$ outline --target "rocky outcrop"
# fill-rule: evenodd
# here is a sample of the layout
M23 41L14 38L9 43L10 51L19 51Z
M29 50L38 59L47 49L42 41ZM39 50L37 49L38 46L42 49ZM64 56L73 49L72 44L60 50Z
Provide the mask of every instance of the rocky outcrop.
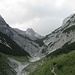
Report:
M74 42L75 40L75 14L73 14L71 15L64 20L62 26L57 29L50 34L48 35L44 38L45 47L42 52L44 52L44 53L48 51L50 53L54 51L59 48L61 48L65 43L69 43L67 44Z

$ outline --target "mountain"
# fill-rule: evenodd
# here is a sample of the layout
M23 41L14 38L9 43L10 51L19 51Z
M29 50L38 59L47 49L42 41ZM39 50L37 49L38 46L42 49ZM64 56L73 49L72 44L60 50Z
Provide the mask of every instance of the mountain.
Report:
M43 38L42 37L42 36L37 33L31 28L29 28L25 31L20 30L18 29L14 29L9 26L1 16L0 17L0 33L1 31L4 35L5 34L18 44L18 45L32 56L33 56L33 57L37 55L38 56L43 54L47 54L52 52L60 48L65 44L67 43L68 44L73 43L75 40L75 33L74 35L75 31L75 14L73 14L71 15L64 20L62 26L57 29L51 33L47 35ZM40 37L42 38L39 38Z
M1 16L0 17L0 53L0 75L23 75L21 74L30 75L74 75L75 73L75 14L72 14L64 20L62 26L57 29L51 33L47 35L43 38L39 38L40 35L36 33L33 29L30 28L25 31L22 31L18 29L14 29L9 26ZM30 58L30 61L29 58L26 56L31 56L34 58ZM40 61L37 61L38 60Z
M43 39L44 37L35 32L32 28L29 28L25 31L19 30L21 29L14 28L15 31L20 35L25 38L38 44L40 47L44 45Z
M74 75L75 73L75 66L74 62L75 64L75 58L74 60L75 56L75 14L73 14L71 15L64 20L62 26L57 29L51 33L45 36L45 38L43 38L43 40L45 44L43 46L42 53L46 54L48 56L46 56L42 58L38 61L34 63L35 66L37 66L36 68L32 67L35 69L28 68L33 65L33 64L29 66L29 67L24 70L28 70L30 72L29 75Z
M0 52L10 55L21 56L31 56L24 50L16 43L9 37L5 34L4 35L1 31L0 34Z
M23 36L27 36L29 39L33 40L42 39L44 37L40 35L31 28L29 28L25 31L23 31L19 29L15 28L14 30L16 31Z
M26 31L26 34L30 36L30 38L34 38L35 40L39 38L40 39L42 39L44 37L35 32L32 28L28 28Z
M75 14L73 14L71 15L64 20L62 26L57 29L51 33L45 36L44 40L43 40L45 44L44 46L44 50L43 48L42 53L50 53L62 47L63 45L73 43L75 40Z
M30 54L31 56L35 56L37 53L38 52L40 51L40 46L38 45L41 45L32 40L27 36L25 34L25 36L20 33L24 33L23 32L22 30L21 32L20 32L20 31L19 29L20 34L19 32L18 34L18 31L17 31L10 27L0 15L0 32L7 35L9 37L15 42L24 50ZM28 28L27 32L29 30ZM35 33L35 32L34 31L34 33ZM39 40L40 40L40 39L39 38Z

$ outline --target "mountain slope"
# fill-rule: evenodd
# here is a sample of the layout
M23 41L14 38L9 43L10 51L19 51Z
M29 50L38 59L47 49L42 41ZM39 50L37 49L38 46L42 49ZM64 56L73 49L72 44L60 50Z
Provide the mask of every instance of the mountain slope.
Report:
M43 46L44 42L43 41L43 36L42 36L35 32L34 31L33 29L29 28L25 31L20 30L15 28L14 31L20 36L33 42L39 45L40 47ZM36 36L37 34L37 38Z
M43 48L43 52L47 52L47 51L51 53L52 52L59 48L61 48L64 44L68 42L71 43L75 41L75 14L74 14L70 16L63 21L63 25L54 31L50 34L48 35L44 38L44 42L46 46L44 50Z
M1 31L4 35L5 34L18 44L18 45L32 56L35 56L37 53L38 52L40 51L40 47L38 43L36 43L30 39L26 36L25 37L20 34L8 25L2 17L0 15L0 33Z
M35 40L39 38L40 39L42 39L44 37L35 32L32 28L28 28L26 31L26 34L30 36L30 38L35 38L31 40Z
M75 73L75 50L65 55L62 55L52 59L48 60L50 61L45 60L48 62L42 64L42 65L37 68L32 72L28 75L56 75L54 74L59 75L74 75Z
M66 54L74 50L75 50L75 42L74 42L70 44L68 43L64 44L62 47L49 54L48 53L47 57L51 57L52 58L56 57L60 55Z
M44 37L42 36L37 33L31 28L29 28L25 31L20 30L16 28L14 30L16 31L23 36L27 36L29 39L33 40L42 39Z
M21 56L19 55L24 56L28 56L26 55L31 56L18 45L9 37L7 35L0 32L0 52L2 52L6 54L14 55L18 56L17 55Z

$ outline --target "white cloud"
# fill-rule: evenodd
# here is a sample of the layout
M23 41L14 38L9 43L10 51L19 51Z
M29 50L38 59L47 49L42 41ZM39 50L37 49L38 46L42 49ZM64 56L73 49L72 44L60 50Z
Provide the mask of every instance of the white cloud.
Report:
M17 27L24 30L25 29L32 27L32 28L41 34L45 35L46 34L50 32L56 28L60 26L61 26L62 20L69 15L75 12L74 8L75 6L75 1L73 0L0 0L0 12L3 17L4 17L8 24L10 24L10 26L15 27Z

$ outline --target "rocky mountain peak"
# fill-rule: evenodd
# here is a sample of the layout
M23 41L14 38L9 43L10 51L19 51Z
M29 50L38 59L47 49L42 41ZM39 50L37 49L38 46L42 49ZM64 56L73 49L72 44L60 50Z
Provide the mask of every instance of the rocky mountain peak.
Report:
M75 24L75 14L71 14L69 17L65 18L63 22L63 26L72 25L74 22ZM71 25L71 23L72 23L72 24Z
M29 28L26 30L26 34L32 37L33 39L38 38L40 39L44 37L42 36L36 32L31 28Z
M35 31L31 28L29 28L25 31Z
M29 36L35 35L35 31L31 28L29 28L26 30L26 34L31 35Z

